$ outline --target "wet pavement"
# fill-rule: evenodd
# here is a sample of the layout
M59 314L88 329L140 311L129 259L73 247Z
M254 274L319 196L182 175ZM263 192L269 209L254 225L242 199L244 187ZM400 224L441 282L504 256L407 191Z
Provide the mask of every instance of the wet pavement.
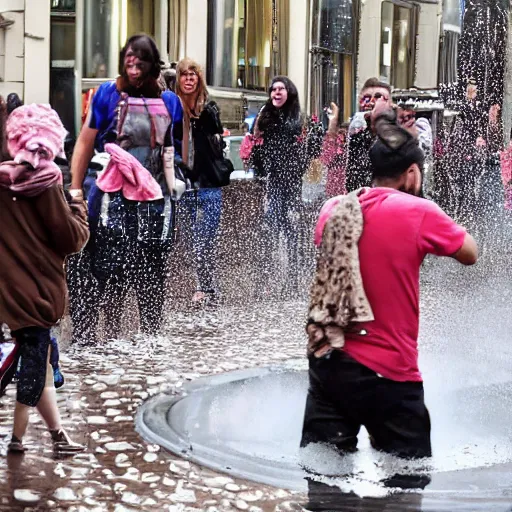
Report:
M116 510L167 510L171 512L229 510L270 511L302 510L297 503L306 500L304 495L231 478L180 459L143 440L134 429L134 416L139 405L149 397L163 391L178 394L184 383L208 375L257 366L265 366L304 355L303 325L305 308L303 302L250 308L224 307L214 310L173 313L168 336L148 340L135 335L131 339L114 341L92 348L71 348L62 355L62 368L67 382L58 395L65 427L76 440L87 444L88 452L67 459L53 460L50 439L36 413L32 415L26 442L30 450L23 456L5 456L5 447L11 433L14 387L0 402L0 433L4 457L0 457L0 510ZM261 317L266 326L276 325L261 332ZM283 338L283 326L288 334Z
M88 452L58 461L53 458L50 440L38 416L34 413L26 440L29 450L24 456L5 456L5 448L11 432L14 388L0 402L0 442L3 452L0 461L0 510L132 511L136 510L197 511L275 511L302 510L307 501L306 493L251 482L208 469L171 454L144 440L135 430L135 416L140 404L164 391L168 396L180 396L184 386L202 377L239 370L280 365L305 359L304 323L307 305L304 301L256 302L240 300L237 305L222 305L216 309L188 310L169 309L165 335L151 340L135 334L93 347L72 347L62 352L62 367L67 383L58 395L65 427L77 441L86 443ZM508 342L512 324L509 308L511 295L503 269L492 265L460 270L454 263L444 262L440 265L426 264L424 271L423 311L420 344L420 365L430 368L426 381L427 399L439 399L433 425L433 444L441 447L437 463L444 476L435 475L425 494L410 493L364 498L335 487L331 497L338 506L327 503L325 510L495 511L504 512L512 507L510 479L512 454L508 416L511 349ZM445 502L446 491L454 490L453 482L460 481L460 470L470 471L463 477L466 492L455 501ZM442 396L445 388L460 402L457 408ZM243 415L243 410L232 408L231 414Z

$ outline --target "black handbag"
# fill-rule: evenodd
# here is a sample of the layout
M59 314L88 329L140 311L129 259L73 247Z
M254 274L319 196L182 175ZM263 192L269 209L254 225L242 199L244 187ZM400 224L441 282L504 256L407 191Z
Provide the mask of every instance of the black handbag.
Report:
M198 125L200 134L199 139L201 140L196 140L196 152L200 157L200 164L199 169L212 187L222 187L230 184L230 176L234 169L232 162L224 156L225 143L222 136L222 126L220 122L220 114L216 103L212 101L207 104L202 112L198 121Z
M230 159L225 158L223 153L224 143L222 137L216 136L207 136L210 148L210 152L212 157L205 162L205 167L204 172L209 182L215 187L222 187L230 184L230 174L234 171L234 167Z

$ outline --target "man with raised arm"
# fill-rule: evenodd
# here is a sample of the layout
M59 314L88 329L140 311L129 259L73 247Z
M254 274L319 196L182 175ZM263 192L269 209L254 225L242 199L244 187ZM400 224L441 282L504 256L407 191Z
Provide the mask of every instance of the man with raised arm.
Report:
M332 443L340 452L356 451L358 430L364 425L369 433L374 448L406 458L431 456L430 419L425 405L422 377L418 367L419 297L420 266L427 254L451 257L465 265L473 265L477 259L477 247L473 238L434 203L420 197L424 155L415 138L397 124L395 111L383 102L372 112L372 122L377 138L370 151L373 174L373 188L363 188L346 195L330 199L321 210L314 241L319 247L316 277L312 289L307 331L309 336L309 373L310 383L303 426L302 447L314 442Z

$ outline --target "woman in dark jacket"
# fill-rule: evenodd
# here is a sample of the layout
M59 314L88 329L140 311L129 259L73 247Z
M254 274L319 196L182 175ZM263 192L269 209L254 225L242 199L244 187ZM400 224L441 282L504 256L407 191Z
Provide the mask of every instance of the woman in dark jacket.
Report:
M223 141L222 136L223 130L217 105L212 101L208 101L208 95L202 70L199 64L188 57L178 62L176 78L176 93L182 102L183 110L183 161L186 167L186 173L192 179L195 190L189 192L184 198L183 204L188 210L192 218L193 230L193 245L196 262L197 288L192 298L192 302L197 304L210 302L217 296L217 285L215 277L217 232L220 224L222 201L222 192L218 178L212 170L212 161L222 154ZM212 151L216 146L219 151Z
M266 223L270 230L270 240L277 244L281 233L285 238L288 262L287 271L287 287L289 292L298 293L298 242L302 184L302 178L312 159L318 157L321 151L322 133L315 124L307 123L301 112L297 88L290 79L284 76L277 76L272 80L269 90L269 98L260 113L255 123L254 136L263 142L254 146L251 158L256 174L266 179Z

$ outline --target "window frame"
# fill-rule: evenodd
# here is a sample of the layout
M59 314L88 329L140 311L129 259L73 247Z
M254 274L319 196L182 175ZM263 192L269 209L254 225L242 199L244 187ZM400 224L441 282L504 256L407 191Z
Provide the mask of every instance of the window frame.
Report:
M55 7L52 5L50 5L50 11L51 15L60 15L60 16L64 15L64 16L68 15L75 16L78 0L75 0L73 8L66 9L62 8Z
M289 29L289 12L292 0L271 0L271 13L269 30L270 37L269 58L270 62L266 74L265 83L256 85L248 83L249 69L247 54L247 43L243 41L244 55L244 62L242 66L237 59L236 69L231 70L236 74L230 85L217 77L216 61L219 45L217 39L218 26L216 0L207 0L207 44L206 77L207 83L215 88L258 93L267 91L270 80L273 76L287 74L289 56L279 52L279 46L284 43L285 49L288 49ZM237 34L234 38L235 49L238 56L241 46ZM247 30L247 0L243 0L245 12L244 17L245 30ZM241 77L245 77L241 86L236 85ZM283 1L285 2L284 14L281 10ZM256 71L262 66L255 66L252 71Z
M381 3L380 18L381 22L380 29L380 38L379 47L380 51L379 60L379 70L382 70L383 64L383 47L382 38L383 34L382 25L382 16L384 3L393 4L393 29L391 33L392 40L391 41L391 62L389 78L389 84L398 89L408 89L414 87L416 72L418 44L420 6L414 2L408 2L404 0L383 0ZM395 83L396 71L396 64L397 54L393 51L396 46L396 31L394 30L397 8L406 8L409 12L409 23L410 25L408 42L410 47L410 63L407 70L407 83L406 87L400 87Z
M321 47L321 33L319 25L322 21L320 13L321 7L319 0L310 0L309 27L309 53L308 76L308 112L316 116L327 126L327 120L324 108L328 107L331 101L335 102L340 109L340 119L348 120L356 108L357 98L356 81L359 52L359 35L361 8L360 0L352 0L352 40L344 53L333 49ZM329 73L333 73L337 69L337 88L336 97L329 97L327 93L330 87L325 78Z

